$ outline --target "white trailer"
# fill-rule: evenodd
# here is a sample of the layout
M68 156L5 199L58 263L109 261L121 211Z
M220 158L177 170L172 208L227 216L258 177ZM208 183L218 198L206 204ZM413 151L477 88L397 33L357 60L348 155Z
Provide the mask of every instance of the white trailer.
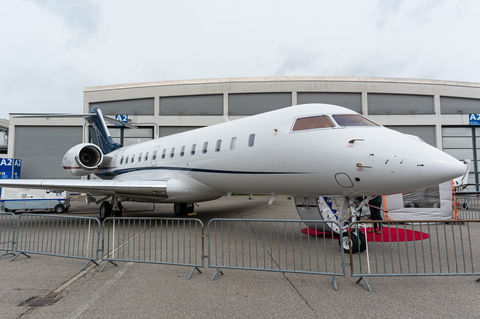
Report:
M63 213L69 209L70 205L70 193L68 192L57 193L46 190L29 189L19 188L7 188L0 188L1 192L0 199L0 208L6 212L13 212L20 210L27 212L34 210L42 210L48 212L53 211L57 213Z

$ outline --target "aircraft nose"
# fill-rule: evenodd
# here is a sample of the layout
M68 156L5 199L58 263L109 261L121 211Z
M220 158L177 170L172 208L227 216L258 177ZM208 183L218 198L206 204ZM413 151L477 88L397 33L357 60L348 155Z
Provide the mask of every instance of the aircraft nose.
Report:
M427 144L419 149L417 163L418 171L423 181L428 185L433 185L442 183L446 181L451 180L462 175L466 172L466 166L460 161L442 151Z

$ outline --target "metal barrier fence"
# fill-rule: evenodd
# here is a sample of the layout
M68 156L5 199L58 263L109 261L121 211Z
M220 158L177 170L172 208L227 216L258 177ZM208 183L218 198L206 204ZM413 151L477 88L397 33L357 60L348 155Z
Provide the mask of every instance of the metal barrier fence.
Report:
M27 253L83 259L88 260L82 270L91 262L97 264L98 255L100 247L100 234L101 232L99 220L95 218L67 216L43 215L29 214L23 213L18 220L18 230L16 238L16 245L15 250L17 254L12 259L12 261L21 254L30 257Z
M15 249L14 245L15 241L15 230L17 227L15 214L11 213L5 213L1 212L0 215L0 252L5 252L2 254L0 254L0 258L4 256L9 254L14 255L13 251Z
M479 269L474 268L480 258L480 246L471 240L480 236L480 220L453 221L406 221L398 222L386 221L380 222L383 226L382 234L367 233L365 251L359 254L350 253L352 277L360 277L357 283L363 279L371 292L371 289L365 277L382 276L433 276L480 275ZM350 224L349 239L361 230L365 233L365 228L361 227L361 221ZM356 245L362 244L358 240Z
M103 260L107 260L107 262L100 271L102 271L109 262L115 265L115 261L124 261L188 266L193 267L188 278L192 276L194 270L201 272L199 269L204 267L204 227L202 222L197 219L165 218L118 218L112 217L103 221L105 253Z
M480 220L480 195L466 195L456 194L455 198L456 200L455 205L458 212L458 219L465 220L463 219L470 220Z
M208 251L210 268L217 268L217 272L213 275L212 281L218 273L223 274L221 269L234 269L267 271L329 275L333 276L334 287L337 291L335 276L345 276L344 251L340 249L338 241L333 234L325 232L327 227L338 223L329 221L277 220L219 219L212 219L208 224ZM312 223L316 228L312 236L302 233L302 228L305 228L305 223Z

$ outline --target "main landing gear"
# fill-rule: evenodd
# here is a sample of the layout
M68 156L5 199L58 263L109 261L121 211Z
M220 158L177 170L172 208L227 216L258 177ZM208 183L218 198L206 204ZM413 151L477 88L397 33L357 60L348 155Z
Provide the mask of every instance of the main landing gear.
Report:
M190 214L194 212L194 204L192 203L175 203L174 206L174 212L176 216L184 216L188 214Z
M119 202L117 197L113 196L111 202L107 201L103 201L100 207L100 220L103 220L109 217L121 217L123 212L123 207L120 202Z

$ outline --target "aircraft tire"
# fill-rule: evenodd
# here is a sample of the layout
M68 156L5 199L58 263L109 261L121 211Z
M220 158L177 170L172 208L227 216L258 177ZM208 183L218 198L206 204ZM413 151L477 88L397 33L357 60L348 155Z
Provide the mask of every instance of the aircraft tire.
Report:
M358 239L360 242L360 252L362 252L366 250L367 242L365 234L363 232L359 231L358 234Z
M60 213L65 213L65 211L66 211L64 206L61 204L57 204L54 208L55 213L57 213L62 214Z
M174 206L174 212L176 216L183 216L187 214L188 213L187 210L188 204L186 203L175 203Z
M108 202L106 201L102 203L100 207L100 220L104 221L103 220L109 217L111 217L112 213L112 205Z
M353 254L358 252L358 239L356 235L352 232L351 235L352 246L351 246ZM342 249L343 249L344 253L350 253L350 247L346 244L348 243L344 243L340 240L339 239L339 244ZM343 239L344 238L348 238L348 233L347 231L342 234Z
M188 205L187 203L186 213L189 214L194 212L194 205L193 203L189 203Z

